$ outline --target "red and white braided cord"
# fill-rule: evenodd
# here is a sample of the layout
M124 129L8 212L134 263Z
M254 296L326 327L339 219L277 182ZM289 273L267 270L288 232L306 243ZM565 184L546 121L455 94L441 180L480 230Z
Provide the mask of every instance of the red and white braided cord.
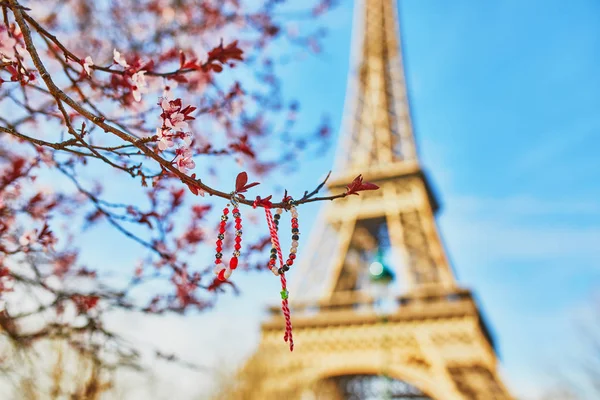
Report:
M280 265L282 268L284 264L280 245L277 230L273 221L273 217L269 207L264 207L268 226L273 244L277 251ZM282 310L286 324L286 328L284 336L284 341L289 342L290 350L292 352L294 346L292 332L291 313L289 307L288 299L282 297ZM280 276L282 291L287 293L287 283L283 272Z

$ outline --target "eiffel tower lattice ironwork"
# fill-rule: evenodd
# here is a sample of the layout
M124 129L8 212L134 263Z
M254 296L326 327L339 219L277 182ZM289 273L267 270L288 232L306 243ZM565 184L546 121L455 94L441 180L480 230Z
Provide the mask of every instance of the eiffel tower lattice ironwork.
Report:
M456 399L501 400L512 398L499 377L494 342L470 291L458 286L438 233L434 216L438 204L419 163L413 134L402 62L396 0L364 0L356 6L353 44L358 51L357 70L351 74L338 163L327 186L330 192L339 193L360 172L369 181L381 186L378 190L331 203L323 208L318 228L310 234L311 242L301 255L305 262L293 276L300 284L291 290L296 349L292 354L282 342L283 321L278 307L273 307L271 319L263 324L260 348L241 371L231 397L243 399L425 399L452 400Z

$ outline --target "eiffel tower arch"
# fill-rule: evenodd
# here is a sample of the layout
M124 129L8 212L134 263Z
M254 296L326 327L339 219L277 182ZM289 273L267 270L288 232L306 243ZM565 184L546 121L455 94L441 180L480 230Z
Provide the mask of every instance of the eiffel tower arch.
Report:
M381 189L324 205L308 247L301 252L303 261L294 277L298 284L291 289L295 347L292 354L282 342L284 323L278 307L272 307L270 319L263 324L261 340L256 352L241 371L229 397L240 399L368 399L504 400L512 398L498 376L495 344L481 313L469 290L458 285L438 232L435 219L438 203L419 162L413 133L403 68L396 0L364 0L356 5L353 45L358 50L357 69L351 75L336 167L327 187L330 192L338 193L361 172L368 181L378 184Z

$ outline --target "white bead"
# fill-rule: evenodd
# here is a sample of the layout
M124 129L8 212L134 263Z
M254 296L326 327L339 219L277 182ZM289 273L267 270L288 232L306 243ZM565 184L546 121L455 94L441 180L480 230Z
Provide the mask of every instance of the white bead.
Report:
M276 211L277 214L282 214L283 210L284 209L278 208Z
M291 247L293 248L297 248L298 246L298 241L294 241L296 240L292 241Z
M297 248L293 247L290 249L291 254L292 253L297 253Z

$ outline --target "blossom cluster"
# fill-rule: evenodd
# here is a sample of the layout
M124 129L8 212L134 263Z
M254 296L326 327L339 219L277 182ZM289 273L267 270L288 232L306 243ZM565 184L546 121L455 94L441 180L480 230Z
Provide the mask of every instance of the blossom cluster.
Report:
M35 76L33 72L27 69L22 61L26 52L22 39L22 33L17 25L11 24L8 28L4 25L0 25L0 63L4 64L3 67L11 76L11 81L26 84L35 82ZM0 84L5 81L0 79Z
M195 168L195 164L190 146L193 140L191 132L188 131L189 126L187 121L196 119L190 115L197 108L190 106L182 107L182 99L169 100L166 96L159 102L162 112L160 116L161 122L161 126L157 129L156 134L159 150L164 151L174 146L176 139L179 139L179 145L175 152L176 156L173 161L177 169L183 173L187 173L191 169Z
M154 65L152 61L144 63L137 56L128 62L125 56L115 49L113 51L113 65L117 65L125 69L123 71L111 76L111 85L115 88L124 88L127 94L131 94L134 100L139 103L142 99L142 95L148 93L151 89L148 83L146 75L147 71L152 69ZM81 65L83 69L83 74L91 77L95 65L91 56L87 56L83 59L78 61Z
M110 7L97 7L96 0L77 0L77 7L62 7L64 0L28 2L27 7L0 0L4 12L0 30L0 102L9 112L2 113L0 133L0 336L9 334L11 343L27 343L47 337L63 337L104 362L133 352L121 351L122 342L102 321L104 311L116 309L183 312L190 306L200 310L216 301L214 294L236 286L231 282L213 281L195 255L208 239L210 204L184 201L188 189L197 196L220 193L195 177L214 172L219 187L229 185L209 165L201 172L196 163L205 156L231 157L259 175L290 161L310 138L293 132L291 123L279 128L279 113L287 108L275 66L279 57L266 47L278 37L286 35L272 0L265 0L266 6L245 8L237 1L196 2L163 0L135 2L110 2ZM125 285L104 274L107 262L93 256L102 249L112 249L112 237L104 236L102 241L90 240L89 228L114 229L136 245L122 248L128 251L142 251L141 264L135 267L135 278ZM103 167L140 179L140 187L129 186L126 194L114 190L121 183L107 178ZM170 276L167 288L150 287L151 302L131 293L134 289ZM264 145L278 146L280 135L282 143L277 160L259 150ZM306 47L311 37L295 32L292 45ZM214 134L204 136L193 127L195 117ZM170 171L189 174L189 180L157 170L170 163ZM247 252L258 255L269 242L262 239ZM252 186L245 180L234 187L239 195ZM66 318L65 307L76 311L78 318ZM39 323L20 324L20 320L38 318ZM104 338L106 346L97 346L97 338ZM363 183L357 183L352 190L361 190ZM95 340L80 340L82 334ZM223 32L231 39L223 43ZM139 201L144 193L150 201ZM216 135L225 141L214 143Z
M2 296L3 292L9 292L13 290L14 282L9 270L8 267L4 266L0 258L0 311L4 310L4 300Z
M11 33L5 26L1 25L0 28L0 60L5 63L17 61L17 55L20 53L24 53L24 48L20 42L15 39L15 35L18 37L19 32L15 28Z

